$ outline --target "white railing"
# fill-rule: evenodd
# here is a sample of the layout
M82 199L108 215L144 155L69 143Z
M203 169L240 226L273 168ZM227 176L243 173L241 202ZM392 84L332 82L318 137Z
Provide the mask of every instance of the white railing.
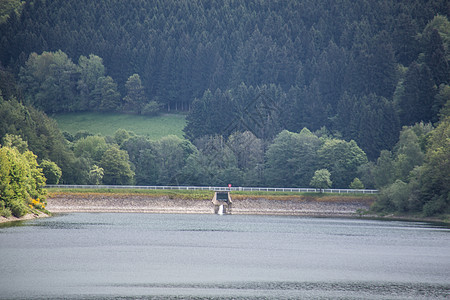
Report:
M46 188L90 189L136 189L159 190L199 190L222 191L248 191L271 192L303 192L318 193L322 192L327 193L350 194L377 194L379 190L367 189L327 189L305 188L285 188L263 187L222 187L200 186L140 186L118 185L46 185Z

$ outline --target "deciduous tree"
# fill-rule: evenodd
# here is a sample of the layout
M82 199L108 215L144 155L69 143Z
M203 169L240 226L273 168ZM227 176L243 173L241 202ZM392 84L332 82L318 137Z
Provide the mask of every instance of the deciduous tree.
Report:
M147 104L148 100L145 94L145 91L140 78L139 74L132 74L128 79L125 85L127 92L126 96L123 98L124 102L124 110L128 112L133 112L139 114L141 114L143 108Z
M330 170L331 176L335 188L341 188L349 186L350 182L356 177L358 167L368 161L365 153L358 146L354 140L347 142L343 140L333 139L327 139L318 151L318 155L319 163L322 167Z
M46 183L49 184L58 184L60 179L62 175L62 171L61 170L57 164L49 160L43 160L39 165L40 168L42 168L42 171L46 179Z
M313 176L310 182L310 186L314 187L315 188L321 189L321 190L330 188L332 184L332 182L330 178L331 174L327 169L321 169L315 171Z
M126 151L120 149L116 146L112 146L107 150L105 151L100 162L99 166L104 169L103 183L111 185L129 185L133 183L135 173L131 169L128 155Z
M20 217L26 214L29 210L29 204L33 208L32 200L43 199L46 193L43 187L45 184L45 178L42 173L42 171L38 166L35 155L31 151L27 151L20 153L17 148L12 148L4 146L0 148L0 198L1 206L16 217Z

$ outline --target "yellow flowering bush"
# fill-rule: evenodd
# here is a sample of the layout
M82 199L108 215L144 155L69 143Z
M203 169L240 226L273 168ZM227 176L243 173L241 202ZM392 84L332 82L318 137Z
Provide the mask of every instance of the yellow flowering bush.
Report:
M31 199L31 204L29 205L31 209L32 208L41 209L45 209L45 205L46 205L45 201L42 200L38 198L36 199Z

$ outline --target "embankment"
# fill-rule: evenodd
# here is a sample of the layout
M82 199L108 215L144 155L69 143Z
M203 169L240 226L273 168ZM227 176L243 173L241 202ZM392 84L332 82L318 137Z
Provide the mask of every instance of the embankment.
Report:
M140 194L70 193L51 193L47 200L47 210L53 213L88 212L124 212L147 213L193 213L208 214L213 212L213 206L210 199L206 200L184 199L180 197L159 196ZM365 196L345 196L323 195L319 197L298 195L288 196L264 196L232 195L233 208L231 213L238 214L296 215L309 216L353 216L360 210L367 210L376 198Z

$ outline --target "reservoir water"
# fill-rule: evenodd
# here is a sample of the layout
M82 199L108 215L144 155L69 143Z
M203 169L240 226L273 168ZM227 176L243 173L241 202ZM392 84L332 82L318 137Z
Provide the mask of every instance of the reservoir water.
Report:
M436 224L416 222L274 216L146 214L89 214L75 213L18 223L14 226L0 227L0 299L306 299L448 299L450 295L450 228Z

